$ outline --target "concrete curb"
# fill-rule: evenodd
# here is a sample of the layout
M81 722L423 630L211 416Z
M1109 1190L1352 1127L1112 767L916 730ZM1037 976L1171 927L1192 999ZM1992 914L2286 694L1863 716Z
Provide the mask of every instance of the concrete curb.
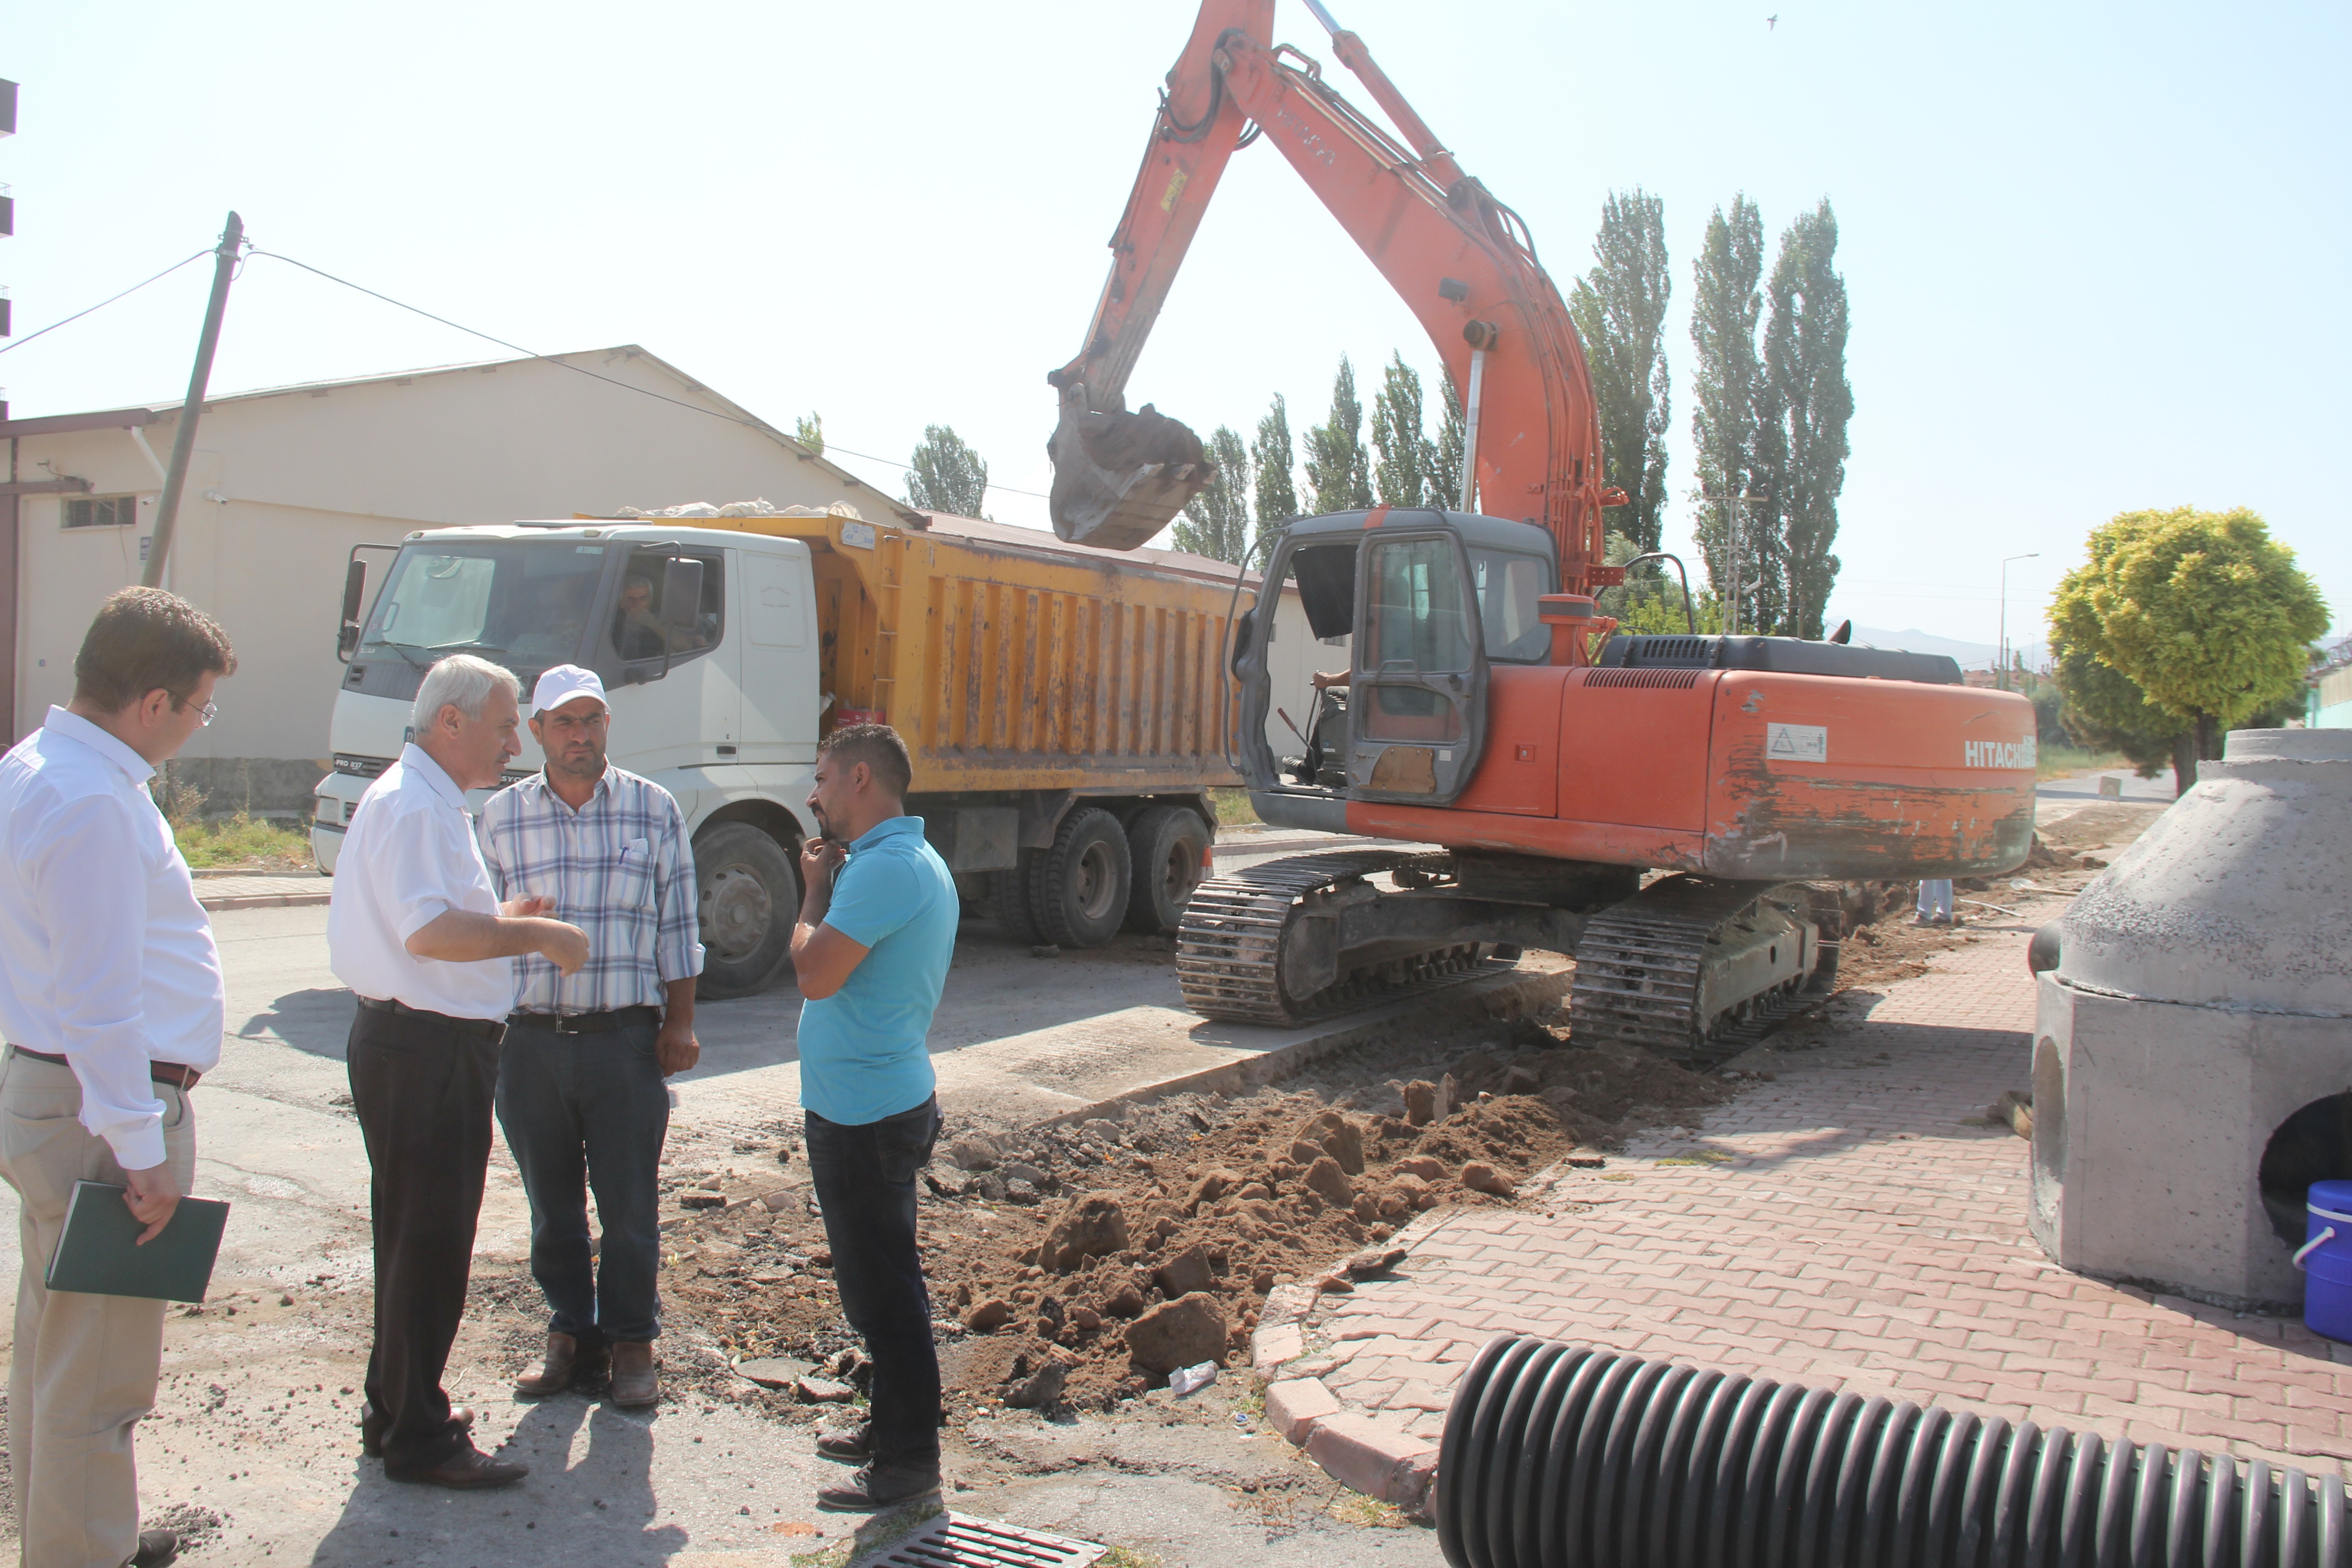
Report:
M1113 1113L1122 1107L1187 1092L1238 1094L1295 1075L1319 1058L1392 1033L1442 1009L1451 1018L1510 1019L1542 1012L1568 996L1573 971L1564 968L1554 971L1517 971L1475 977L1375 1007L1353 1017L1335 1020L1329 1029L1240 1060L1164 1079L1044 1119L1035 1125L1048 1128L1072 1125Z
M331 899L331 890L312 893L244 895L226 895L210 898L199 896L200 906L208 911L280 907L309 907L328 905Z

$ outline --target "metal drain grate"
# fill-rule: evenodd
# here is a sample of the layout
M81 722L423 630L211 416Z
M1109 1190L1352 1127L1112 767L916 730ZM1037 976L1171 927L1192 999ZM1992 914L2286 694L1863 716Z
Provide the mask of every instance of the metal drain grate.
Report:
M1107 1547L996 1521L950 1512L938 1515L910 1533L873 1552L855 1560L852 1568L1087 1568L1106 1553Z

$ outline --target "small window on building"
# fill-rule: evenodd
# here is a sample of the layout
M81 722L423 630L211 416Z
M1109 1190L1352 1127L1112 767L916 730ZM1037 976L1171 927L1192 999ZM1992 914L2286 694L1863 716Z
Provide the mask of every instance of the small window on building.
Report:
M109 497L68 497L64 503L64 527L68 529L100 527L130 527L137 521L137 497L132 495Z

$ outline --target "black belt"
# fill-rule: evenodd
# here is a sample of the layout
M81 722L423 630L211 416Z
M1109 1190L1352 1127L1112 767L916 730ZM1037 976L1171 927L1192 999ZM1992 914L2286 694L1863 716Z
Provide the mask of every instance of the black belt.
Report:
M184 1064L151 1060L149 1064L152 1081L170 1084L186 1090L194 1087L202 1075L200 1071ZM13 1045L10 1049L16 1055L49 1064L70 1068L69 1059L64 1055L41 1052Z
M566 1015L547 1013L516 1012L507 1020L509 1027L522 1026L572 1035L606 1032L625 1027L659 1025L662 1017L662 1009L652 1005L641 1005L612 1010Z
M447 1027L463 1036L485 1038L489 1044L498 1045L503 1040L507 1026L504 1021L458 1017L429 1010L415 1008L395 1000L379 1000L362 996L356 998L359 1007L368 1011L411 1017Z

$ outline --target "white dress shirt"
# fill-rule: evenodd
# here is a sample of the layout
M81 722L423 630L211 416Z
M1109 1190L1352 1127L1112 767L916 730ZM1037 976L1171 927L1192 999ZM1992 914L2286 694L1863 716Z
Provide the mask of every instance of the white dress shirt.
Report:
M53 705L42 726L0 759L0 1032L15 1046L67 1057L83 1089L79 1121L94 1136L104 1138L125 1170L147 1170L163 1163L163 1103L154 1091L149 1063L164 1060L207 1072L218 1064L225 1017L224 984L216 944L173 836L145 786L155 770L131 748L93 722Z
M454 962L419 958L406 951L406 940L443 913L454 910L495 916L499 908L460 788L429 755L412 742L366 791L352 816L336 864L327 932L332 972L359 996L463 1018L503 1021L513 1006L515 983L511 959Z

